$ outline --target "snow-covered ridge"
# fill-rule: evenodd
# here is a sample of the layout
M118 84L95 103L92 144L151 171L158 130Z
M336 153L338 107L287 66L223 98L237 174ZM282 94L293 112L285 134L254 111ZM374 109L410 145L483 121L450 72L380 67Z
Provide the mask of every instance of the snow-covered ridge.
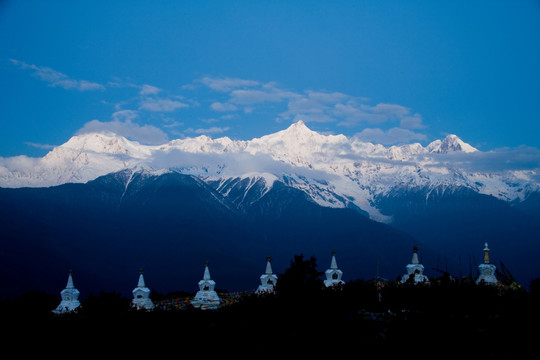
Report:
M243 183L249 185L246 192L256 183L266 182L262 195L277 181L283 181L307 193L313 200L322 205L336 207L357 207L367 212L374 220L389 221L388 217L382 215L376 207L375 197L397 188L466 186L476 191L510 201L523 198L528 191L538 190L538 183L534 180L539 170L493 172L479 171L469 164L482 153L453 134L424 146L418 143L387 147L340 135L322 135L310 129L300 120L283 131L246 141L238 141L225 137L214 139L204 135L193 138L177 139L161 145L144 145L111 133L92 133L74 136L66 143L55 148L42 158L17 157L0 159L0 187L40 187L57 185L70 182L86 182L109 173L136 167L147 169L174 171L195 176L207 182L226 184L226 179L254 179ZM222 194L227 195L224 185Z

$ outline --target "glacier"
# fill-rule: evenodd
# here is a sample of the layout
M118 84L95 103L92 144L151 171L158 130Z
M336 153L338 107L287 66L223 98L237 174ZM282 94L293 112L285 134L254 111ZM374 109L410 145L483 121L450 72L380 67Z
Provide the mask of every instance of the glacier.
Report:
M100 176L127 169L155 174L171 171L194 176L211 185L225 197L235 194L234 204L241 205L248 191L253 191L255 183L261 197L278 181L303 191L315 202L322 206L340 208L348 207L360 210L376 221L387 223L392 221L391 215L383 214L377 206L377 198L400 189L434 189L438 191L463 187L509 202L522 201L530 194L540 190L539 168L516 168L494 169L475 165L490 156L490 152L482 152L453 135L432 142L425 147L418 143L387 147L340 135L326 135L311 130L301 120L281 131L250 140L233 140L227 137L213 139L205 135L191 138L177 139L158 145L144 145L113 133L89 133L76 135L41 158L22 157L0 158L0 187L10 188L55 186L67 183L85 183ZM242 197L232 188L246 192Z

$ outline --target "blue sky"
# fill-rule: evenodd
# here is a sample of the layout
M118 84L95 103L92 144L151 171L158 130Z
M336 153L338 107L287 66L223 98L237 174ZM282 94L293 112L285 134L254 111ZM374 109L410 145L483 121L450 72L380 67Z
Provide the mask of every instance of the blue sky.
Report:
M208 1L5 1L0 2L0 157L21 155L42 156L53 146L66 142L73 135L90 131L112 130L143 143L160 143L177 138L202 135L246 140L280 130L301 119L314 131L358 137L385 145L416 142L424 144L452 133L481 150L540 148L540 0L500 1Z

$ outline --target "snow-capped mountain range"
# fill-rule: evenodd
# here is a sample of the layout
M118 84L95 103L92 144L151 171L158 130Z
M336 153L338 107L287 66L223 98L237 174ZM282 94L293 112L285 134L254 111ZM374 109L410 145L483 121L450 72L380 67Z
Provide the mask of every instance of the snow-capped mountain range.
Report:
M55 148L42 158L17 157L13 158L0 158L0 187L12 188L23 187L46 187L69 183L84 183L106 174L126 169L147 172L154 175L172 171L194 176L210 184L225 197L240 183L246 194L254 184L262 185L261 197L277 180L305 192L318 204L329 207L353 207L367 213L371 219L382 222L391 222L391 217L384 214L377 208L377 198L399 189L449 189L463 187L507 201L522 201L529 193L540 190L539 184L535 179L539 170L489 171L476 169L472 164L484 154L453 134L424 146L418 143L387 147L340 135L324 135L311 130L300 120L283 131L250 140L238 141L224 137L215 139L205 136L173 140L163 145L144 145L111 133L91 133L74 136L66 143Z

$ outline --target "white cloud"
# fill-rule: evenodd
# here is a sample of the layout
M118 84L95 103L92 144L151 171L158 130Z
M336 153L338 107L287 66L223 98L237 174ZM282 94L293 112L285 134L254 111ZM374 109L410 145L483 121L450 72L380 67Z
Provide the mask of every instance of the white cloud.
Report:
M10 157L3 158L5 157L0 157L0 173L5 169L9 172L13 172L15 171L23 173L35 171L35 169L39 164L41 158L34 158L23 155L18 156Z
M206 153L193 153L175 149L167 152L157 152L149 164L151 166L157 168L169 167L196 168L200 167L200 164L205 164L205 168L210 171L215 171L219 169L219 174L225 176L236 176L248 173L266 173L280 176L285 173L294 173L300 176L305 176L310 178L331 181L338 176L319 170L315 170L307 168L294 166L274 159L268 154L250 154L245 152L235 153L222 153L218 154Z
M285 90L273 82L263 83L256 81L233 78L223 78L206 77L196 80L211 89L225 93L229 98L225 101L211 103L211 109L215 111L236 111L238 106L243 106L244 113L249 114L259 106L270 103L279 106L286 106L286 110L277 114L276 121L295 121L301 119L307 122L337 122L338 126L356 127L367 124L383 124L392 122L405 129L420 129L424 127L422 116L417 113L413 113L410 108L398 104L386 103L382 102L375 105L370 105L367 98L351 96L340 92L332 92L307 90L302 93Z
M389 117L401 118L409 114L410 114L410 109L401 105L384 103L380 103L375 106L371 107L364 105L363 108L368 111L377 114L381 114L385 116L391 118Z
M190 128L186 130L186 132L190 132L198 134L216 134L225 132L231 129L229 128L231 127L211 127L209 128L202 128L196 129Z
M46 150L50 150L56 147L55 145L45 144L36 143L32 142L25 142L26 145L37 148Z
M147 95L154 95L160 92L162 90L152 85L143 84L145 85L142 85L139 94L144 96Z
M249 80L234 78L223 78L207 77L202 78L196 81L201 83L214 90L222 92L228 92L234 89L259 86L261 84L257 81Z
M307 97L301 96L297 96L289 100L288 107L288 113L321 113L327 110L329 107L322 102Z
M157 98L149 97L142 100L139 108L142 109L154 112L171 112L176 110L176 109L189 107L189 105L179 101L173 100L166 98Z
M425 128L422 117L420 114L417 113L411 116L407 116L403 117L400 121L400 127L404 128L415 129L420 129Z
M455 167L468 171L481 171L494 172L509 171L534 170L533 176L538 176L538 170L540 167L540 149L529 147L522 147L511 149L507 148L484 152L480 151L469 153L457 152L445 154L430 154L438 163L450 164Z
M6 158L0 157L0 177L5 179L9 179L15 173L18 178L24 178L36 171L40 164L42 158L34 158L23 155L8 157Z
M42 80L49 83L53 87L61 87L68 90L74 89L80 91L104 90L106 87L98 83L92 82L85 80L79 80L73 79L62 73L54 70L52 68L30 64L13 59L11 59L11 62L22 69L29 69L34 71L33 74Z
M131 121L135 119L139 116L137 111L131 110L119 110L112 114L111 118L112 116L113 121Z
M285 120L291 120L294 122L301 120L307 122L332 122L336 119L329 114L330 107L325 104L334 100L332 97L325 97L323 93L318 93L311 97L314 93L311 93L310 96L304 96L299 94L296 96L291 96L287 105L287 111L280 113L279 116L278 121Z
M357 126L362 123L377 124L381 124L387 121L389 119L383 114L370 112L370 107L365 105L358 105L353 102L350 102L346 104L340 103L335 105L333 113L342 120L337 125L351 127Z
M415 141L422 141L427 139L426 135L414 132L410 130L395 127L385 131L379 128L369 128L365 129L361 132L356 134L355 137L361 141L366 142L370 142L385 145L403 144L408 143Z
M151 125L138 125L132 121L134 113L130 110L125 110L113 114L113 121L106 122L102 122L98 120L93 120L86 123L76 134L82 134L96 132L111 132L142 143L147 144L162 144L168 141L168 135L160 129Z
M180 122L172 118L165 118L164 120L163 118L164 125L162 126L168 129L173 129L181 126L185 126L183 122Z
M339 103L335 105L333 113L341 119L338 125L350 127L354 127L363 124L380 124L394 122L399 122L400 127L412 129L419 129L424 127L421 115L417 113L412 114L410 109L402 105L394 104L380 103L374 106L362 103L359 103L355 100L351 100L345 103Z
M251 89L249 90L240 89L242 90L235 90L230 93L230 102L236 104L243 105L247 105L265 103L270 102L277 103L281 102L295 94L283 91Z
M237 109L238 108L234 105L230 103L227 103L215 102L211 104L210 108L215 111L219 112L236 111Z
M342 93L336 92L331 93L318 91L314 91L308 90L306 92L309 98L318 103L325 104L333 104L341 102L346 100L350 98L350 96Z
M288 100L299 96L299 94L281 89L274 83L261 83L257 81L234 78L220 78L206 77L196 81L205 85L211 89L225 93L229 96L229 100L222 102L214 102L210 107L215 111L236 111L238 105L242 105L245 113L251 113L254 109L253 105L259 105L267 103L273 103L277 104L287 102Z

